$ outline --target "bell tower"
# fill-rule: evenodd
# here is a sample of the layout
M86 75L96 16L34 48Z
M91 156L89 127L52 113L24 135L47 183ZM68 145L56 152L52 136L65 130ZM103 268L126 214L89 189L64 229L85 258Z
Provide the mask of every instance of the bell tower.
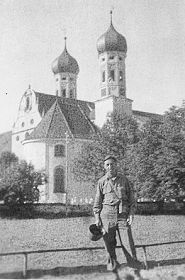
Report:
M101 35L97 41L97 47L99 64L100 74L100 94L99 99L95 102L95 106L96 124L101 127L105 122L108 116L115 110L119 111L120 113L131 114L132 112L132 101L126 97L126 83L125 66L125 62L127 51L127 45L125 37L116 31L113 25L112 20L112 10L110 13L110 26L106 32L102 35Z
M66 43L67 37L64 37L65 42L65 46L63 51L61 55L53 61L52 66L52 70L54 74L55 81L56 87L56 95L64 98L68 98L77 99L77 79L79 71L79 67L77 61L69 54L67 50Z
M100 74L100 98L107 96L113 95L118 97L122 96L126 97L126 90L125 67L125 61L127 49L127 45L126 40L123 36L116 31L112 23L112 10L110 13L110 26L106 33L105 33L98 39L97 44L98 55Z

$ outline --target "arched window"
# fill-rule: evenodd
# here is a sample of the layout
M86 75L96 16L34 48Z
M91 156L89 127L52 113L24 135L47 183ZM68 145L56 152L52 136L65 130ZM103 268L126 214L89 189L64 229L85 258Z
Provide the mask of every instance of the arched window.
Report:
M115 74L114 70L110 70L110 72L109 76L112 81L115 81Z
M66 89L63 89L62 92L62 97L64 97L65 99L66 95Z
M102 74L102 82L105 82L105 71L103 71Z
M120 71L119 74L119 80L122 81L123 81L123 71Z
M54 171L54 188L53 192L56 193L64 193L65 191L65 178L64 171L62 167L59 166L55 168Z

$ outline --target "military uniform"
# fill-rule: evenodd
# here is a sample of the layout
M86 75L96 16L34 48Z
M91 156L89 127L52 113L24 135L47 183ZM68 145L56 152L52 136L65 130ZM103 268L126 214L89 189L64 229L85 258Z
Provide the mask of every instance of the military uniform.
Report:
M94 203L93 211L95 215L99 214L101 218L102 225L106 232L103 237L105 245L108 255L108 264L113 270L117 263L115 250L116 244L116 230L117 226L118 216L125 217L125 218L129 215L134 214L136 204L135 202L133 190L128 180L125 175L118 174L113 178L109 178L108 174L104 175L98 182L97 190Z

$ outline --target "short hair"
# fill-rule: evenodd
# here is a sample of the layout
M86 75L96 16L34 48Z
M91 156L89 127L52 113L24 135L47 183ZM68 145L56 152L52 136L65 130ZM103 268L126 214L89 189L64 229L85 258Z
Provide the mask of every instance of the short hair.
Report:
M115 161L116 163L117 161L117 159L112 155L108 155L104 158L104 162L109 159L111 159Z

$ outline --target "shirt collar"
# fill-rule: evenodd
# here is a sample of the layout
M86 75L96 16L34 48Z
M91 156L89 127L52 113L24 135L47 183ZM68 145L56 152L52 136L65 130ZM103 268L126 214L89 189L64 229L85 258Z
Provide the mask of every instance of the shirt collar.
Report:
M118 175L117 173L116 176L112 177L109 177L107 173L106 175L106 179L108 180L112 179L110 180L115 181L117 179Z

